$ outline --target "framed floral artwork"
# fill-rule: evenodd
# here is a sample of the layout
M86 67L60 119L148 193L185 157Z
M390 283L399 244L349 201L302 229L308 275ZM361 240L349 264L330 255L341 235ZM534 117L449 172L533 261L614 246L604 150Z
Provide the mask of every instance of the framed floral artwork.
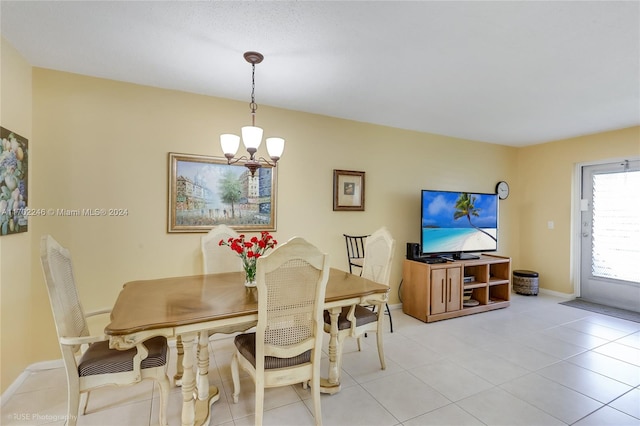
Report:
M28 207L28 140L14 132L0 126L0 236L24 232L28 232L28 218L30 214Z
M277 173L276 168L263 164L253 177L242 161L228 166L227 159L200 155L169 153L169 173L168 232L207 232L216 225L224 224L238 231L276 231L276 195Z
M364 211L365 205L365 172L358 171L334 170L333 179L334 186L333 193L333 211Z

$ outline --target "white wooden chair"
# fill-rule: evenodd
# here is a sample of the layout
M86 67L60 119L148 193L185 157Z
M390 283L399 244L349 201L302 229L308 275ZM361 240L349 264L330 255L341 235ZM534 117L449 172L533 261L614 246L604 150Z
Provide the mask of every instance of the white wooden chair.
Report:
M235 252L231 250L226 246L219 246L220 240L228 241L229 238L238 238L238 232L223 224L213 228L205 235L201 239L201 249L203 264L203 273L206 274L242 271L242 262Z
M236 348L231 364L234 387L233 400L237 403L240 390L239 367L247 371L255 383L255 425L262 425L265 388L310 382L314 408L315 425L322 425L320 401L320 363L322 340L322 314L329 271L328 256L302 238L294 237L257 261L258 321L256 332L239 334L234 340Z
M41 261L67 376L68 388L67 424L74 426L77 421L81 396L84 400L81 414L85 414L90 390L107 385L128 385L137 383L145 379L157 380L160 390L160 424L167 425L166 412L170 383L166 373L168 350L166 338L161 336L154 337L129 350L123 351L109 348L108 336L102 335L90 335L85 315L78 296L72 262L69 251L61 246L49 234L41 238ZM77 352L81 352L81 356L76 358Z
M358 339L358 350L361 350L360 338L366 333L375 331L378 351L382 370L386 369L383 346L383 327L384 303L375 301L365 301L364 305L372 305L376 307L375 312L361 305L356 305L349 307L344 307L338 318L338 344L337 359L338 367L341 368L343 345L344 339L349 336ZM361 276L375 282L389 286L389 281L391 269L391 264L395 247L395 241L384 226L367 237L365 244L365 253ZM329 313L324 311L324 331L329 333L331 329L331 321Z
M220 240L228 241L229 238L237 238L239 235L234 229L222 224L211 229L208 233L201 237L201 251L203 266L203 274L208 274L230 272L242 271L242 261L237 255L226 246L219 246ZM176 373L174 376L174 383L178 386L182 385L184 351L181 336L176 337L176 349L177 353L176 366ZM209 331L208 335L209 337L214 333Z
M349 268L349 272L353 274L354 272L354 268L357 268L356 272L362 276L362 269L365 256L365 252L366 238L370 235L354 236L355 235L342 234L345 238ZM393 322L391 312L387 303L385 303L385 313L388 315L390 324L390 332L393 333Z

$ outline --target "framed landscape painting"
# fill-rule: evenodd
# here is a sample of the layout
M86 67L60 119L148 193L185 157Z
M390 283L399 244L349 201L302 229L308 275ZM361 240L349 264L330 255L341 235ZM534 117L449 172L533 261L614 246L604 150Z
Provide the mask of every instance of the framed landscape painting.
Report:
M207 232L213 227L224 224L238 231L276 231L276 200L277 169L265 164L255 172L255 177L251 174L242 161L229 166L226 159L199 155L169 153L169 173L168 232Z

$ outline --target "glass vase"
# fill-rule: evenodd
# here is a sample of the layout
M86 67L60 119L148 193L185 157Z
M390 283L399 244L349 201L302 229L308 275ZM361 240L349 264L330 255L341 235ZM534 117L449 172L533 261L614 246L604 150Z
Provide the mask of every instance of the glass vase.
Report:
M255 267L253 268L245 268L245 287L256 287L255 272Z

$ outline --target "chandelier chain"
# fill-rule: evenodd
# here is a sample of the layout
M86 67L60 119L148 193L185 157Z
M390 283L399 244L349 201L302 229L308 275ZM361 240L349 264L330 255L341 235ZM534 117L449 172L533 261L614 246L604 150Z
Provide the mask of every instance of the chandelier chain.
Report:
M252 63L252 87L251 98L250 107L252 118L252 125L255 126L255 122L256 112L258 107L255 101L255 63Z

